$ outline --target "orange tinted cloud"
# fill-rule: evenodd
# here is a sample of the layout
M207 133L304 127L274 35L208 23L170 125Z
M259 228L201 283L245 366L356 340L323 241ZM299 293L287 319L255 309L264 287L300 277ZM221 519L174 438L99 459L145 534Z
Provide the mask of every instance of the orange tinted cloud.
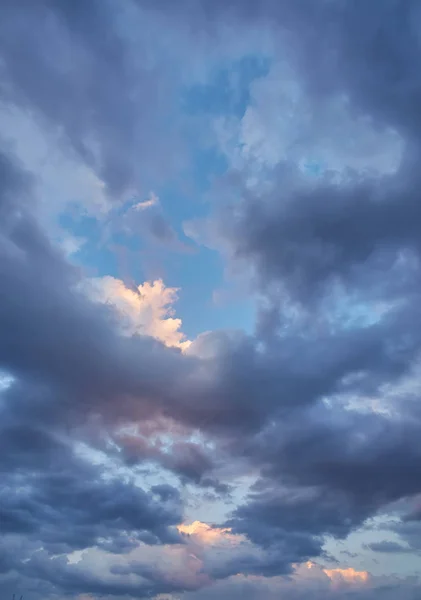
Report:
M231 534L231 529L227 528L214 528L203 522L199 521L194 521L193 523L187 524L182 524L178 526L179 532L192 537L203 545L215 545L227 542L233 543L237 541L238 536Z
M368 582L370 577L368 571L358 571L353 568L341 569L340 567L335 569L323 569L323 571L332 582L332 583L336 585L340 585L344 583L349 584L364 584Z
M121 318L122 330L129 335L137 333L154 337L168 346L177 347L183 350L187 349L191 343L181 330L182 320L174 317L174 310L172 306L177 299L178 288L166 287L161 279L141 284L132 289L127 287L123 281L110 276L99 278L93 278L86 281L83 288L90 298L95 301L113 306Z

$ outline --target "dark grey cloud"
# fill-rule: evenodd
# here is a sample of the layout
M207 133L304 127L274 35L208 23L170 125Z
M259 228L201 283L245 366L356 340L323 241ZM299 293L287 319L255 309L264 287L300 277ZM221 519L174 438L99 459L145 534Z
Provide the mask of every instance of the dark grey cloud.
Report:
M152 566L141 562L132 561L124 565L116 565L110 568L110 572L116 575L128 577L133 574L141 577L149 582L149 586L155 595L162 594L171 594L180 593L201 588L204 585L198 580L190 580L187 574L183 577L182 573L174 575L170 569L167 571L157 564Z
M295 353L294 368L302 369L301 392L308 383L312 398L347 393L348 378L337 373L331 378L334 388L326 389L328 368L339 368L341 357L351 359L353 343L358 366L348 371L358 377L358 394L376 395L383 380L401 376L419 353L420 346L415 324L420 298L418 275L420 261L419 180L416 165L419 158L419 120L417 106L421 87L416 65L421 48L415 25L419 19L419 8L414 2L398 3L393 1L362 6L338 2L273 4L263 3L261 17L271 8L273 18L278 19L280 38L287 27L290 56L310 98L316 105L333 94L346 93L355 114L367 115L376 126L396 128L403 137L406 150L402 164L395 174L378 176L351 172L337 180L331 172L305 183L295 164L281 163L269 174L269 190L250 191L247 168L227 178L230 193L242 199L227 209L223 209L216 226L231 260L253 270L255 291L266 297L256 329L268 344L270 357L276 356L279 347L291 349L301 337L304 345ZM303 536L302 560L309 556L307 547L320 554L326 533L341 538L383 507L400 498L418 493L419 455L417 444L419 425L418 412L401 417L346 412L331 406L327 411L321 403L309 412L304 401L293 418L274 422L251 443L248 453L263 469L262 490L250 496L245 504L236 510L228 524L262 546L274 550L298 534ZM370 303L383 302L394 310L373 325L343 327L340 302L364 302L370 317ZM289 395L293 402L306 396L287 387L288 378L282 377L283 389L273 399ZM289 319L294 310L301 315L296 330ZM375 338L385 346L370 346ZM306 379L311 372L322 379ZM330 341L323 345L326 330ZM345 354L340 350L342 334ZM285 565L292 559L286 552Z
M260 16L277 20L280 47L286 47L298 78L314 105L344 92L355 115L366 115L375 126L395 128L404 139L405 150L401 166L394 175L363 175L351 172L337 180L331 172L305 183L295 164L281 163L268 176L270 185L254 193L248 186L248 171L232 174L227 180L231 192L242 200L222 212L217 225L217 235L224 237L224 249L230 251L230 259L253 269L255 290L269 299L257 330L270 344L270 356L275 356L278 345L289 349L302 335L303 345L295 356L296 370L303 366L303 387L309 382L313 403L318 383L306 379L310 372L321 376L318 398L347 391L348 378L335 374L335 389L323 389L330 366L339 368L341 328L348 359L355 342L355 358L362 363L349 371L360 377L359 393L371 394L382 379L402 375L417 356L420 348L415 324L420 298L418 275L420 261L419 180L416 165L420 157L418 107L421 85L416 66L421 49L417 26L420 16L417 2L374 2L364 7L354 3L331 2L263 3ZM286 541L289 523L315 539L327 533L341 537L389 502L418 493L419 457L416 440L420 432L417 413L405 418L338 412L342 419L336 420L334 409L319 408L308 413L301 404L295 421L274 422L272 434L262 434L249 452L262 467L268 482L278 481L275 494L264 490L235 512L230 524L263 545L268 534ZM342 329L340 301L363 302L370 313L369 303L383 302L394 309L374 325ZM290 485L310 494L301 513L298 500L289 513ZM303 323L291 334L290 315L295 310L304 312ZM386 345L363 349L364 339L374 341L374 337ZM282 389L295 401L301 396L297 390ZM239 3L232 2L228 10L241 13ZM324 331L332 331L336 331L324 346ZM319 343L312 346L312 330ZM318 516L309 522L308 511ZM215 12L224 8L215 3ZM394 354L395 366L388 362Z
M116 318L110 309L93 304L74 288L80 280L81 273L67 262L59 251L53 247L26 205L34 199L27 176L4 154L2 160L9 174L2 178L1 203L3 214L1 229L1 260L0 275L2 282L0 320L3 333L0 345L0 360L2 368L14 375L25 375L27 383L18 381L13 409L18 412L24 404L41 418L54 419L65 413L79 419L94 407L96 399L110 399L124 389L122 396L129 403L129 395L153 393L151 389L184 368L188 361L181 362L180 353L170 350L149 338L139 336L130 340L124 339L118 334ZM159 378L156 371L162 354L163 361L169 361ZM73 403L76 395L81 399L78 405ZM112 403L109 403L110 415L113 411ZM142 410L139 402L139 417Z
M1 24L2 85L0 90L1 98L32 112L44 123L63 132L64 142L69 141L73 149L106 183L111 194L118 196L137 188L156 169L158 156L160 174L180 157L181 147L179 143L170 151L171 110L174 88L173 69L168 69L171 56L161 57L156 52L151 62L150 48L140 26L147 16L134 11L134 7L129 3L124 7L114 2L69 2L65 0L44 0L36 5L26 0L8 1L3 4ZM129 31L135 24L137 34L134 38Z
M214 456L204 449L203 445L196 443L180 441L172 443L170 453L160 445L150 444L142 436L125 436L116 440L119 445L118 452L125 464L129 466L135 466L147 461L157 464L178 475L183 483L194 483L206 488L212 488L219 493L228 493L230 487L211 475L216 467L216 461Z
M276 282L285 287L285 291L305 306L313 300L330 294L335 284L350 286L393 300L402 290L403 284L411 290L416 269L410 262L411 253L418 259L419 251L419 216L418 181L416 172L406 181L407 168L393 177L360 181L356 178L343 183L329 183L324 181L304 190L282 190L282 174L274 191L268 199L258 197L246 201L239 216L228 223L227 235L233 247L234 258L253 261L261 286L269 286ZM396 269L396 262L406 251L408 264Z
M303 187L298 180L292 186L288 185L291 169L297 179L296 165L278 164L276 175L270 174L271 191L267 196L263 191L255 196L248 190L237 190L245 199L230 220L225 213L221 225L235 258L241 258L255 267L260 286L281 284L291 296L307 306L310 300L324 293L329 295L334 284L361 288L386 295L396 291L412 284L416 268L393 269L396 262L405 252L419 258L418 199L418 173L415 166L419 158L418 106L421 82L416 66L421 49L417 26L421 17L417 2L390 1L371 3L364 7L354 3L330 2L264 3L261 14L271 11L272 17L278 20L280 44L286 45L298 79L315 105L331 98L333 94L346 94L353 114L367 116L369 126L396 128L403 137L406 149L402 166L396 175L371 178L351 173L344 181L333 183L329 174L313 185ZM357 49L355 39L361 40ZM234 185L240 183L237 176Z
M289 421L260 437L255 453L262 453L263 461L267 461L267 474L272 475L281 474L294 483L294 471L300 472L300 481L310 486L320 485L354 496L355 505L362 509L365 503L390 502L397 499L396 495L408 496L416 493L419 456L415 442L419 429L419 422L413 417L394 419L377 414L358 414L341 415L318 406L316 410L307 416L302 413L296 423Z
M30 211L31 179L21 172L11 157L3 153L1 164L3 175L1 181L1 265L2 291L0 301L0 319L3 332L0 353L1 368L15 377L11 387L2 391L0 408L2 449L0 467L2 475L0 513L0 527L3 537L21 535L33 551L41 547L49 554L59 554L94 546L110 549L121 546L126 532L139 542L154 543L173 543L181 541L173 527L182 520L183 510L177 490L169 488L146 492L135 483L108 477L103 468L77 456L69 433L87 419L88 415L100 411L100 402L115 399L119 383L111 393L112 381L104 382L103 359L108 353L110 377L120 359L123 370L129 369L137 380L138 362L132 355L132 367L126 362L133 349L119 356L119 336L114 327L112 314L102 312L71 290L79 275L51 245L36 223ZM23 566L22 555L10 546L10 559L5 555L2 565L2 572L24 571L30 579L44 577L36 567L38 554ZM64 578L60 584L57 572L49 581L56 585L70 586ZM117 415L112 409L106 419ZM170 361L178 355L169 352ZM93 585L86 583L86 588L95 589ZM153 347L146 341L149 352ZM144 342L139 338L140 350ZM161 352L159 344L154 350Z
M401 166L394 175L372 176L350 173L336 182L329 173L305 185L294 165L280 164L274 171L269 192L254 193L241 184L241 173L232 180L244 199L230 211L224 212L219 226L234 259L254 268L256 289L268 297L267 310L262 312L262 331L273 347L273 331L281 333L282 344L287 341L288 316L282 316L283 309L296 306L306 314L305 326L318 332L320 358L325 362L330 353L323 350L323 331L329 318L337 325L335 290L340 289L344 298L358 298L361 303L381 301L392 307L399 301L403 309L394 310L373 327L384 328L383 340L392 335L384 348L404 349L398 340L402 334L408 342L417 327L415 313L421 297L417 274L420 265L419 190L418 171L414 167L419 158L419 126L417 105L421 87L415 65L421 49L414 25L419 17L419 9L414 2L373 3L366 7L336 2L321 4L306 15L300 2L283 23L294 24L292 54L310 97L316 102L340 92L346 92L356 113L367 114L379 126L395 127L404 137L406 152ZM236 511L231 522L238 531L264 538L266 530L277 539L287 540L289 523L315 540L327 533L341 538L387 503L418 493L419 457L416 440L420 434L417 411L408 418L342 412L321 407L313 412L300 412L297 421L273 424L271 435L262 434L249 454L258 457L268 482L279 481L275 493L264 489ZM284 487L297 486L309 495L301 514L297 500L290 515L289 509L290 490L285 498ZM362 373L370 365L362 379L369 387L376 379L372 358L382 355L372 348L362 360ZM419 352L419 342L414 339L413 353L400 355L405 369ZM358 345L371 328L351 328ZM337 366L338 352L331 340L328 345ZM327 361L315 371L326 374ZM395 368L386 366L387 378ZM309 522L309 513L316 517Z
M419 516L419 510L417 507L409 512L402 512L400 511L396 517L386 528L399 537L399 542L396 543L403 546L404 551L407 549L414 554L419 554L421 551L421 522ZM418 496L412 499L412 503L417 504Z
M1 563L2 586L7 579L18 575L17 585L21 588L26 579L30 585L44 581L48 588L48 593L106 593L114 596L130 592L137 597L146 592L121 581L106 582L84 570L74 568L63 554L95 546L106 552L117 554L126 554L140 544L175 543L180 541L176 533L170 528L182 519L180 499L165 502L152 492L145 492L136 485L119 480L107 481L99 469L75 460L71 463L62 456L63 470L53 471L51 464L49 470L22 472L17 477L3 476L1 498L1 522L2 542ZM23 545L16 544L16 538L25 541ZM51 558L57 555L61 558Z
M253 542L265 550L263 555L244 561L235 557L225 566L231 575L237 572L251 573L268 576L291 573L293 564L300 563L323 554L323 547L326 534L342 539L367 516L368 510L363 518L356 507L352 507L346 495L332 492L327 489L318 489L314 487L303 487L295 488L287 483L276 486L272 481L260 482L262 489L254 492L248 497L247 502L235 509L231 519L226 523L234 532L246 535Z
M56 549L64 552L96 546L101 538L111 538L122 531L152 532L162 542L170 543L178 540L177 535L169 530L169 526L177 524L182 518L180 498L164 503L152 493L146 493L135 485L116 480L107 481L102 470L66 454L65 449L61 449L60 460L62 465L55 465L50 458L50 471L32 469L26 472L21 469L18 475L7 475L2 478L1 527L3 533L21 533L43 544L45 548ZM26 482L24 489L19 489L22 481Z
M390 541L386 541L374 542L367 545L369 549L375 552L384 553L410 553L414 551L409 547L407 547L397 542Z
M224 599L232 599L243 598L247 600L257 600L263 597L271 599L282 597L288 600L343 600L351 598L357 600L378 600L383 599L394 600L397 595L405 600L416 600L419 593L419 587L416 582L409 580L403 582L397 578L391 577L375 581L367 587L361 588L351 588L347 586L338 586L333 588L324 581L319 581L308 584L285 580L277 585L273 582L258 580L251 578L244 579L238 578L233 578L227 581L219 582L212 588L204 589L187 594L186 598L193 600L210 600L216 596Z
M300 411L295 415L268 427L266 433L260 432L245 451L255 463L261 465L263 477L256 485L244 504L236 509L227 523L234 531L247 535L251 540L272 552L282 547L286 569L292 562L291 551L295 550L302 560L322 554L326 535L343 540L353 530L400 498L410 497L418 493L419 467L420 459L417 442L420 424L414 415L396 419L377 414L364 414L316 405L307 412ZM406 542L408 534L418 539L420 527L399 522L394 529Z
M343 445L361 425L352 421L345 432L336 425L319 435L311 416L304 422L302 410L324 395L370 389L403 374L417 347L417 335L405 341L408 326L400 313L388 321L363 330L300 338L300 331L292 332L284 351L279 344L260 352L252 338L210 334L200 343L212 351L208 360L183 356L147 338L120 338L115 327L113 312L98 308L73 290L80 276L49 243L21 198L31 197L30 181L5 154L6 173L2 205L4 209L2 279L5 284L0 313L3 335L0 345L1 366L18 379L3 395L2 436L6 443L0 463L4 476L2 486L5 493L3 526L9 535L22 534L57 553L93 545L116 550L130 549L120 532L137 530L137 540L150 544L178 541L168 528L182 519L178 502L165 509L166 493L157 497L120 482L102 482L99 469L78 462L60 441L70 428L75 434L91 416L101 416L103 425L162 414L188 425L198 426L220 438L235 453L244 453L253 464L263 467L273 480L294 474L293 485L324 487L328 489L292 504L287 496L254 499L238 509L229 525L266 549L263 558L252 556L233 560L213 574L217 579L238 571L265 575L288 572L291 564L320 553L325 533L342 537L385 502L418 491L415 462L418 457L408 434L401 448L392 434L384 455L376 454L376 436L369 430L369 484L360 485L358 476L366 467L359 454L355 459ZM158 462L183 478L218 489L219 484L212 476L213 461L194 444L180 445L171 456L157 455ZM259 435L259 429L270 419L279 425L290 412L301 426L273 438L270 427ZM402 471L388 483L381 470L382 461L400 449ZM37 474L38 480L23 496L16 492L16 477L30 480ZM345 385L345 377L364 370L368 376ZM331 456L333 445L337 462L327 469L326 456ZM325 440L315 453L313 438ZM380 486L380 497L373 499L374 485ZM65 575L61 583L55 576L54 585L68 585ZM199 362L202 369L213 377L198 375ZM141 451L139 459L150 459L150 453ZM341 476L342 469L356 478ZM304 456L306 444L312 457ZM87 591L94 586L85 581Z
M266 515L263 519L259 518L259 522L254 532L250 526L243 528L234 521L229 523L233 526L233 531L244 534L251 540L259 545L263 545L264 551L260 553L245 553L234 555L226 560L224 564L209 567L208 572L215 580L226 579L239 573L246 575L252 575L266 577L272 577L291 574L294 564L298 564L321 553L321 541L311 537L308 533L302 533L298 531L290 532L280 531L274 524L274 529L269 532L269 526L262 522L267 520ZM273 543L268 542L269 535ZM282 506L277 507L282 510Z
M356 111L366 112L378 123L399 128L418 145L419 132L418 107L421 79L416 66L421 49L418 27L421 18L419 4L414 0L375 0L363 6L358 3L324 0L316 4L308 0L293 1L289 0L265 0L261 2L236 0L222 1L202 0L199 4L185 0L177 7L167 0L152 3L147 0L138 0L140 5L173 11L174 15L185 19L187 14L201 32L214 31L223 22L242 33L245 27L257 24L274 26L267 30L277 39L281 52L287 53L289 59L311 94L314 101L325 99L334 93L346 93L352 101Z
M54 594L59 590L65 590L70 597L85 593L110 598L119 598L129 595L135 598L155 597L164 586L157 585L152 581L136 581L121 578L113 577L113 573L107 572L103 575L97 575L86 569L79 568L75 565L69 565L64 557L51 558L42 551L33 555L30 561L25 565L24 574L29 577L36 577L46 582L46 587L50 594Z
M262 476L249 496L233 513L226 525L249 538L261 553L241 554L208 572L217 580L239 572L268 576L289 573L292 564L322 554L326 534L341 539L390 503L420 493L419 409L403 404L390 415L344 410L346 398L378 394L410 372L420 352L420 225L418 160L420 143L419 7L416 2L384 0L363 4L339 2L202 2L198 3L138 2L141 9L165 10L165 22L175 9L180 20L197 28L193 37L231 24L273 22L280 49L288 45L292 64L316 104L337 93L347 93L353 111L368 115L376 125L395 127L403 137L407 149L397 174L370 178L353 173L338 183L328 174L305 188L292 165L279 165L273 175L273 190L256 198L245 192L241 173L233 179L242 202L220 222L218 234L227 239L233 260L240 258L254 269L256 290L269 301L255 336L213 333L196 340L196 354L184 355L146 337L121 338L112 309L92 304L75 289L82 276L50 242L37 221L31 175L23 172L6 147L0 155L0 367L16 378L10 388L1 392L0 421L1 520L0 575L6 574L8 591L17 572L26 586L39 580L38 594L77 593L138 597L190 589L165 577L161 569L134 562L110 575L140 574L147 583L98 578L54 555L95 545L115 554L126 554L137 541L151 545L180 541L173 528L184 516L178 490L160 485L147 491L123 479L107 479L105 469L76 456L74 442L82 440L106 450L105 434L112 438L117 426L162 416L189 429L199 428L217 447L213 455L194 442L175 444L171 455L138 444L135 452L121 441L122 452L110 451L110 458L127 466L154 460L180 479L223 493L230 489L214 475L219 458L241 457ZM110 192L117 195L136 185L139 157L147 171L150 153L163 159L159 118L172 105L172 65L148 65L134 49L148 51L144 39L134 45L120 27L117 3L48 1L5 2L0 27L2 101L25 108L50 126L59 128L74 150L106 181ZM329 321L335 286L366 301L380 301L394 308L373 323L345 327L337 314ZM396 532L415 549L419 546L419 520L416 514L399 522ZM397 585L388 583L384 587L358 592L360 600L397 597ZM156 238L167 242L174 235L158 212L148 224ZM307 315L289 325L285 309L293 307ZM399 597L419 598L419 589L410 582ZM346 598L346 593L323 590L311 597ZM261 597L263 589L247 587L245 597ZM306 599L308 590L287 591L291 598ZM230 582L222 594L240 594ZM285 171L292 173L292 184L282 184ZM197 599L220 591L195 591Z

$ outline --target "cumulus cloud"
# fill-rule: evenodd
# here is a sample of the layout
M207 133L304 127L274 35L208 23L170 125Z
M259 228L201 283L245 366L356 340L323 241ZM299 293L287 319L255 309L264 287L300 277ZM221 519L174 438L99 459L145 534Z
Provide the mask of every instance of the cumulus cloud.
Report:
M334 585L336 587L340 587L344 584L355 584L357 585L366 583L369 579L369 575L367 571L357 571L353 568L341 569L340 567L335 569L323 569L323 572L327 575Z
M177 347L183 350L187 349L191 343L180 330L182 324L181 319L173 317L174 312L171 305L177 300L177 288L166 288L162 280L158 280L138 285L135 289L128 288L123 281L107 276L102 278L92 279L83 283L83 287L94 301L115 306L122 320L122 327L126 334L131 335L136 333L153 337L161 341L166 345L172 347Z

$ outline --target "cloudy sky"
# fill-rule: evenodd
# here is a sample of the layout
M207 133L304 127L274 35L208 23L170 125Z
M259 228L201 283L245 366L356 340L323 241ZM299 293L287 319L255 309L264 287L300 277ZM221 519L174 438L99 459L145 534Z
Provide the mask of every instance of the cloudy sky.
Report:
M421 166L421 3L414 0L2 0L0 14L0 590L3 599L23 595L25 600L126 600L146 598L161 600L418 600L421 596Z

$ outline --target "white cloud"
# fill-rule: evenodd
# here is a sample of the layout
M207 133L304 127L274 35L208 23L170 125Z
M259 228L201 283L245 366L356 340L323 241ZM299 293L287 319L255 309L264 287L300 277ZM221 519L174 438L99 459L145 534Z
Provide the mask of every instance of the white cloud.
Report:
M232 534L230 528L226 528L212 527L205 522L197 521L190 523L184 523L178 526L178 530L189 537L192 542L200 544L204 546L234 546L244 542L245 540L244 536Z
M132 206L133 210L141 211L154 206L158 205L159 201L158 197L152 192L147 200L140 202Z
M334 96L329 101L319 102L307 95L304 88L295 75L284 63L274 64L268 75L253 82L251 86L251 101L243 117L237 122L223 120L216 123L218 138L222 149L229 157L234 167L241 168L247 165L249 178L253 184L253 171L249 167L254 164L254 176L262 168L270 168L282 161L293 161L307 176L330 170L341 176L346 175L348 170L367 173L382 174L395 172L401 161L403 150L403 141L396 131L380 127L368 117L352 110L346 96Z
M175 318L172 305L177 299L178 288L166 287L161 279L144 283L132 288L127 287L123 281L110 276L85 280L83 289L93 301L113 305L121 318L122 329L126 335L132 335L136 333L151 336L172 347L177 347L184 351L192 344L181 330L182 322L180 318Z

